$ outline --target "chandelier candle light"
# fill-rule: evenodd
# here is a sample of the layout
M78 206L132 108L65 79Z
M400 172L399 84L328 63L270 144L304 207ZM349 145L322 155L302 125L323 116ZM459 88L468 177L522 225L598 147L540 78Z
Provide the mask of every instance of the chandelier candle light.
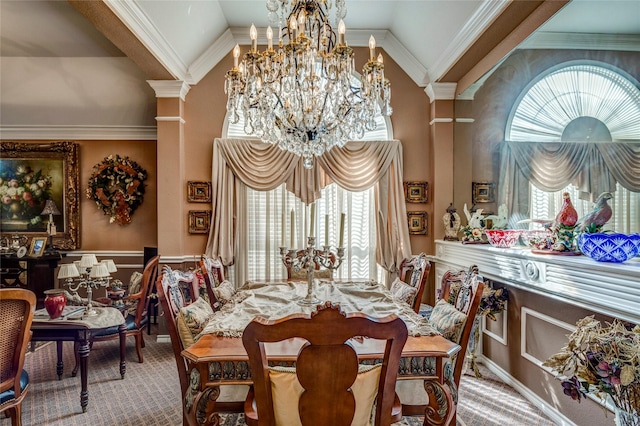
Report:
M96 258L95 254L83 254L80 261L76 263L62 264L57 276L58 279L64 279L69 289L77 295L77 291L81 287L87 288L87 303L85 315L96 316L99 313L92 307L92 293L94 288L103 287L107 287L111 279L110 272L116 272L117 269L113 260L104 260L99 263Z
M227 109L231 123L238 123L242 115L245 120L244 132L302 157L304 167L310 169L314 164L314 158L336 146L342 147L349 140L361 139L366 131L376 129L375 117L378 111L385 116L391 115L389 80L385 78L382 55L375 56L375 40L372 35L369 41L370 57L363 69L360 81L353 79L354 53L345 40L346 27L342 19L346 16L345 0L267 0L270 20L279 24L278 48L273 48L273 29L267 28L267 49L261 53L257 49L258 34L253 24L250 31L251 48L240 61L240 49L238 45L233 49L234 67L226 73L225 91L228 96ZM338 20L338 38L329 22L332 3L336 6L335 19Z

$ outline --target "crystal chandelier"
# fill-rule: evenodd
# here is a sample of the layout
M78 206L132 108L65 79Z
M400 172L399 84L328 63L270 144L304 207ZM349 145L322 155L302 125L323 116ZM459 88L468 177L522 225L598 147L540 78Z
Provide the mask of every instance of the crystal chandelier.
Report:
M312 168L315 158L336 145L342 147L347 141L363 138L365 131L376 129L375 118L378 112L388 116L392 113L389 81L385 78L382 55L375 56L375 40L372 35L369 41L370 57L363 69L360 81L353 78L354 52L345 41L346 28L342 19L346 14L345 0L267 0L270 20L279 24L278 46L274 49L272 28L267 29L267 49L262 53L257 50L257 31L253 24L250 31L252 46L240 62L240 49L237 44L233 51L234 67L226 73L225 91L228 95L227 109L231 123L237 123L243 115L245 133L301 156L305 168ZM336 6L335 20L339 20L337 36L329 22L332 3Z

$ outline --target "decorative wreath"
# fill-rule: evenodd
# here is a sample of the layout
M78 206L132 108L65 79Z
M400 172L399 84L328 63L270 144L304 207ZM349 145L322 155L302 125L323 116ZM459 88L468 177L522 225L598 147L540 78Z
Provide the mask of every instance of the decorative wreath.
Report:
M142 204L145 191L145 186L144 182L147 178L147 172L136 163L127 157L109 155L102 162L95 165L88 183L87 197L95 201L97 205L105 214L110 216L110 223L114 222L120 225L130 224L133 212Z

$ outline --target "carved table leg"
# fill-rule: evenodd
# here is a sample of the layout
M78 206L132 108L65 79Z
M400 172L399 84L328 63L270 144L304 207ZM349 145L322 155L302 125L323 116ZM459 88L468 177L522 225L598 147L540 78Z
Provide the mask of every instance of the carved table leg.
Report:
M190 382L183 399L183 405L184 415L187 419L188 424L192 425L215 426L220 426L220 417L215 411L215 404L217 399L220 395L220 386L210 386L201 391L201 387L200 372L194 367L190 372L189 376Z
M81 390L80 399L82 410L84 412L86 412L88 404L88 359L90 350L88 333L84 332L81 332L79 343L79 347L78 352L80 359Z
M127 330L125 322L118 327L119 334L120 352L120 370L121 378L124 379L126 371L126 332Z
M63 372L63 341L59 340L60 341L56 341L57 351L57 359L56 370L58 378L58 380L61 380Z

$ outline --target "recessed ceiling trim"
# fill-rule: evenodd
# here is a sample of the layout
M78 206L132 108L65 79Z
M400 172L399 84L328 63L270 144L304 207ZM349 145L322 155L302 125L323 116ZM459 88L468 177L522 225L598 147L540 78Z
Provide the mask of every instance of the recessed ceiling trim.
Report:
M187 66L181 59L152 21L150 21L146 15L134 1L102 0L118 17L129 29L147 48L166 69L178 80L186 80L187 76Z
M568 49L591 50L630 51L640 51L640 35L634 34L609 34L575 33L542 32L538 32L533 34L519 45L517 49Z
M44 125L22 126L7 125L0 127L0 133L3 139L10 140L123 140L157 140L157 127L153 126L84 126Z
M436 81L446 74L446 73L462 56L466 51L483 33L504 10L511 2L511 0L484 0L481 5L458 33L436 61L433 66L429 68L428 73L431 81Z
M192 85L196 84L210 72L233 48L236 43L240 44L237 40L232 29L227 29L210 47L189 66L187 78L186 82Z

